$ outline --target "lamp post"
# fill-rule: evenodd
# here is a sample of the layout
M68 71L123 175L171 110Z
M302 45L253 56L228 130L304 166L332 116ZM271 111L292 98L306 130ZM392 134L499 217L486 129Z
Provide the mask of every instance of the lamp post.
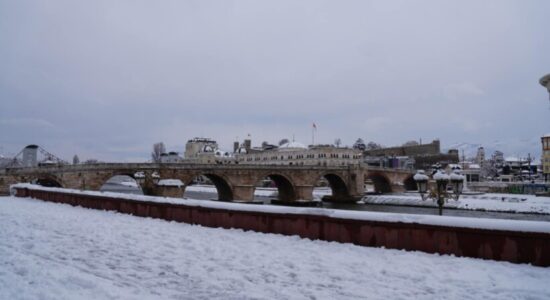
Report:
M413 177L417 184L418 190L421 196L422 200L426 200L427 186L429 178L426 174L425 176L424 170L418 170L416 174Z
M460 174L456 171L449 175L439 170L432 176L436 183L436 188L427 195L428 189L428 183L429 177L425 175L423 170L419 170L413 177L417 184L418 190L423 201L430 198L438 203L439 215L442 215L443 207L446 200L451 199L458 200L463 188L464 176ZM452 193L447 193L447 187L450 181L452 185Z

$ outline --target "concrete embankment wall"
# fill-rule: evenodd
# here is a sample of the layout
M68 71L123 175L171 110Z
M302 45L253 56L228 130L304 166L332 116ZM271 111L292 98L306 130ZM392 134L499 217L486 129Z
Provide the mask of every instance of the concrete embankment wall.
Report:
M144 217L157 218L211 227L235 228L260 232L299 236L305 238L356 244L356 245L391 248L487 259L507 261L517 263L529 263L540 266L550 266L550 231L542 230L532 232L461 227L454 225L447 226L393 221L351 219L317 214L268 212L254 209L255 205L245 205L246 209L229 209L153 201L148 201L100 195L93 195L71 191L64 192L59 190L31 189L24 187L15 187L15 196L20 197L29 197L51 202L62 203L89 208L114 211ZM228 203L226 207L233 205Z

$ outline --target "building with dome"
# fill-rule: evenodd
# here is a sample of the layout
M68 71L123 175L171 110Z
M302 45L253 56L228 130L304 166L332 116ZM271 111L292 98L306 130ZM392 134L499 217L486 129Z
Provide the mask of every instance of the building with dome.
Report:
M362 154L360 150L346 147L336 147L332 145L313 145L307 146L294 140L276 147L270 145L264 149L247 147L243 144L243 146L238 148L235 153L235 159L236 163L241 164L268 165L289 165L322 166L336 166L359 165L362 160Z
M226 151L220 150L216 141L208 138L202 138L196 137L187 141L183 162L187 163L208 164L230 164L235 162L235 159L232 153Z
M184 156L186 159L190 159L198 157L200 153L207 152L212 152L216 149L218 149L218 145L216 141L208 138L194 137L196 138L191 139L187 141Z

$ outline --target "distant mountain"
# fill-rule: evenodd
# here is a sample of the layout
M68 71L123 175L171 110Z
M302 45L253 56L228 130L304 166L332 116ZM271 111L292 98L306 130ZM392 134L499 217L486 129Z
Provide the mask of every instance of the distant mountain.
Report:
M442 152L446 152L450 149L458 149L460 158L462 161L463 154L466 159L467 159L476 157L478 148L482 146L486 149L485 150L486 156L490 156L494 151L489 149L481 144L470 143L464 142L460 142L462 143L454 143L445 147L443 147Z
M505 157L526 157L529 153L533 159L540 158L541 147L540 144L540 137L531 137L533 138L510 139L505 141L497 140L481 144L479 143L457 142L442 146L442 151L446 152L450 149L458 149L461 160L463 153L466 158L475 158L479 147L484 147L486 159L490 158L496 150L502 151Z

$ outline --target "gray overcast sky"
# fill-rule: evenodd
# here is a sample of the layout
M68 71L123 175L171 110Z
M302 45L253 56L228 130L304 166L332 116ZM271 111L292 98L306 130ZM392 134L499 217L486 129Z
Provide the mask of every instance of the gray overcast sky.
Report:
M331 143L338 137L349 146L359 137L388 145L397 145L411 139L429 141L439 137L445 148L464 142L504 151L506 156L531 154L540 155L540 136L550 131L550 104L547 93L538 83L539 78L550 71L550 1L254 1L73 1L0 1L0 154L13 155L27 144L35 143L68 160L76 153L83 159L91 158L132 161L149 159L153 142L164 141L168 149L182 152L186 140L195 136L215 138L224 149L231 149L231 141L251 135L255 146L266 140L273 143L284 137L310 144L312 123L317 123L316 142Z

